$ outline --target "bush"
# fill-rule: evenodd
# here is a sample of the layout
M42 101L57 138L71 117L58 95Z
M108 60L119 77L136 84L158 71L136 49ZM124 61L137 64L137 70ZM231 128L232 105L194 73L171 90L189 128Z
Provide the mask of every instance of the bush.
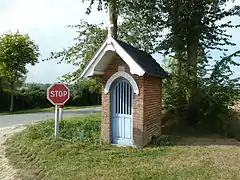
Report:
M99 141L100 139L100 127L101 117L99 113L95 114L80 116L60 121L59 126L60 134L60 138L66 139L67 140L83 142L92 142ZM24 138L32 140L41 139L52 139L54 136L54 123L53 119L48 121L42 122L38 124L29 125L23 132L24 134Z
M10 104L10 93L9 93L5 91L1 91L0 89L0 111L5 111L9 110Z
M226 123L226 128L225 126L226 134L226 135L230 137L235 138L240 141L240 113L238 112L232 111L231 115L230 115L229 119L232 119L228 122L230 123Z
M158 136L153 136L151 140L150 144L154 146L169 146L171 145L171 141L170 136L166 135L162 135Z
M197 76L193 82L186 72L188 71L188 67L182 67L181 73L179 72L177 63L171 61L168 66L172 72L171 78L164 81L164 97L165 115L162 123L169 125L164 128L168 131L173 130L189 131L189 129L194 132L201 133L215 133L228 134L228 129L232 123L237 125L235 121L236 117L235 115L229 107L239 98L239 92L236 88L239 84L239 78L231 78L230 75L234 74L229 66L237 64L229 56L216 62L211 69L206 69L207 63L201 62L199 64ZM195 83L197 84L194 93L191 93L191 88Z
M85 116L84 120L79 120L75 119L68 121L64 121L60 122L60 134L61 138L67 139L76 141L75 140L83 142L92 142L96 140L99 140L100 136L100 125L101 121L99 116L93 115L87 115L89 116Z
M37 86L35 88L35 86L31 88L22 89L18 91L14 94L14 110L36 109L41 108L47 108L52 106L52 104L47 100L47 96L46 95L47 89L44 89ZM92 93L88 90L85 89L82 93L76 95L72 92L70 100L66 103L66 106L83 106L100 105L101 103L100 94L98 93ZM0 111L8 111L10 106L10 92L6 91L0 91Z

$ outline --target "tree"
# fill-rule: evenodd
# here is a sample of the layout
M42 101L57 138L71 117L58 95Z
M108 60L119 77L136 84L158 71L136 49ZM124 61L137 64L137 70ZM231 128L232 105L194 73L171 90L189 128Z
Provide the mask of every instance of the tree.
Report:
M95 88L96 82L97 80L92 80L80 79L79 77L81 73L89 61L90 61L97 50L107 36L107 32L106 28L103 23L97 24L91 24L83 20L81 20L79 24L75 25L69 25L68 27L76 29L77 35L74 39L74 45L60 52L52 52L47 60L60 58L59 63L64 62L80 67L75 72L67 74L60 78L60 80L68 84L75 83L79 85L83 84L88 87L90 91L99 92L99 88ZM115 25L111 29L114 39L118 38L142 50L152 53L156 52L155 48L155 44L154 40L160 36L159 30L157 26L152 27L148 25L143 26L139 23L126 18L120 23L117 22L118 18L123 10L124 5L124 1L120 0L115 1L113 0L97 0L93 1L87 0L83 0L83 2L89 2L89 6L87 9L86 13L90 15L93 3L98 3L98 10L110 10L110 23ZM145 34L137 28L144 28ZM101 87L99 83L97 83L97 87Z
M77 35L74 39L74 45L66 49L64 49L60 52L52 52L46 60L57 59L59 60L58 63L65 62L73 65L79 67L76 71L72 73L68 73L59 79L68 84L74 83L79 86L87 86L91 92L100 92L100 83L99 79L89 80L79 78L83 70L91 59L97 50L105 40L107 36L107 29L105 28L103 23L99 24L91 24L83 20L82 19L78 25L69 25L68 27L76 29ZM136 23L127 20L122 22L118 25L119 29L118 30L118 37L122 40L133 45L134 46L151 53L155 51L153 49L154 43L155 35L152 35L150 29L148 33L143 34L135 28ZM150 27L147 25L146 29Z
M110 28L110 32L113 38L114 37L116 40L118 37L118 20L119 14L121 10L123 7L123 2L122 0L83 0L83 2L88 1L90 1L89 7L87 9L86 13L89 14L91 13L92 5L97 1L98 3L98 8L97 8L99 11L107 8L108 7L109 18L110 24L113 26Z
M229 64L234 64L232 59L226 57L232 57L225 54L223 58L219 61L215 60L216 63L214 67L209 67L209 60L212 60L210 50L217 50L221 52L226 52L229 46L236 45L230 41L231 35L227 34L227 28L238 28L240 24L234 24L230 21L225 21L228 17L240 15L240 6L234 6L230 9L226 9L226 5L230 0L185 0L126 0L124 6L118 6L121 10L123 22L131 22L135 26L129 26L126 32L137 31L142 34L147 34L148 38L154 36L155 38L152 42L151 52L158 52L167 55L173 56L175 60L174 67L175 80L177 84L168 86L171 88L177 87L174 92L176 99L173 99L181 111L182 105L187 104L187 119L191 125L195 125L199 119L198 113L199 109L205 103L200 99L204 97L204 93L199 94L207 89L209 90L213 89L216 91L207 91L206 93L210 98L211 93L219 93L220 90L225 92L224 98L231 97L231 91L233 86L237 85L235 79L228 78L228 75L221 75L221 73L225 73L224 68L230 73L230 68ZM225 83L231 84L231 86L217 85L218 81L203 78L211 74L209 68L213 75L217 72L213 69L218 69L217 74ZM99 6L110 1L90 1L93 2L98 2ZM219 102L216 96L211 101ZM209 110L205 109L202 113L203 114ZM219 65L220 61L221 69L217 68ZM226 100L226 105L231 102ZM209 112L215 108L211 107ZM135 37L133 33L131 37Z
M198 91L197 74L198 67L202 60L207 61L208 62L211 57L209 50L215 49L220 51L220 52L228 50L225 45L229 46L236 45L230 41L231 36L226 33L227 28L235 28L239 27L239 24L234 25L231 21L225 22L224 20L229 17L239 15L240 13L240 6L234 6L230 9L226 9L225 5L230 0L156 0L151 0L148 1L140 0L133 1L131 0L127 1L124 13L125 18L132 19L132 21L139 21L144 26L149 24L153 27L158 26L159 30L166 32L166 35L156 39L156 50L165 54L171 54L177 59L178 73L180 76L183 70L187 71L188 81L189 81L188 86L190 97L188 100L190 114L197 114L197 101ZM196 118L194 116L189 118L190 119ZM179 82L179 86L183 83ZM140 28L140 31L145 29Z
M228 17L239 15L240 6L234 6L230 9L225 9L225 6L228 1L224 0L150 0L146 1L142 0L118 0L114 6L118 16L122 17L122 22L118 23L117 34L117 38L122 40L150 53L161 53L174 57L175 61L173 65L176 76L174 86L170 85L169 88L177 87L174 93L175 97L181 99L175 99L175 103L181 111L182 106L187 108L187 112L189 124L195 125L200 116L197 116L198 106L200 107L204 104L201 100L205 93L199 94L207 87L217 87L216 90L224 89L222 85L220 89L216 82L205 79L204 76L209 76L209 61L212 58L209 50L215 49L225 53L227 49L225 45L230 46L235 45L231 41L231 36L226 33L226 28L238 28L238 24L234 25L230 22L221 21ZM103 41L107 34L107 32L102 25L93 25L83 21L78 25L73 27L77 27L78 36L75 40L76 44L62 53L52 53L53 57L57 57L61 56L63 60L73 64L80 65L79 70L71 75L67 74L68 79L74 77L75 80L78 79L79 75L91 58ZM90 5L86 12L90 14L93 3L98 3L98 10L105 10L115 1L107 0L84 0L90 2ZM222 68L232 60L224 55L225 59L222 64ZM207 110L206 109L200 113L204 114ZM207 91L208 95L214 92ZM217 98L212 100L218 102ZM73 48L77 51L72 51Z
M10 85L11 99L10 107L10 111L11 113L14 109L14 94L16 83L22 78L26 75L27 71L26 65L29 64L34 65L38 62L39 50L38 46L36 45L34 41L30 39L29 35L25 34L21 34L18 32L14 33L10 32L6 33L5 33L0 36L0 61L1 73L1 77L5 79Z

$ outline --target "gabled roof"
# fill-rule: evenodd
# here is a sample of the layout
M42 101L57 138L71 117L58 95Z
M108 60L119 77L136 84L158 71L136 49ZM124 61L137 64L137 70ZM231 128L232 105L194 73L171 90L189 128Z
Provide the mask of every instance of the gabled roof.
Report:
M169 75L156 61L150 54L144 51L138 49L124 42L117 40L117 41L130 56L144 69L146 73L153 76L164 77L168 77Z
M95 75L99 75L104 74L105 69L111 61L112 57L117 53L122 59L124 61L129 65L130 71L132 74L136 74L140 76L144 76L142 75L147 74L154 76L165 78L169 76L170 75L161 68L161 67L151 55L144 51L142 51L130 45L118 40L113 39L110 35L99 49L93 58L86 67L81 75L81 77L87 77Z

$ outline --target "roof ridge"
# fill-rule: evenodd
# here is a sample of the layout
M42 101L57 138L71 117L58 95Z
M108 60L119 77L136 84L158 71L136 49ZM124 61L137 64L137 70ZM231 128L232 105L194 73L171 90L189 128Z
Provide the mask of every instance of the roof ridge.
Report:
M137 64L141 67L149 74L155 76L166 77L170 76L169 75L161 66L151 54L147 52L137 48L123 41L114 39L131 57L135 60Z

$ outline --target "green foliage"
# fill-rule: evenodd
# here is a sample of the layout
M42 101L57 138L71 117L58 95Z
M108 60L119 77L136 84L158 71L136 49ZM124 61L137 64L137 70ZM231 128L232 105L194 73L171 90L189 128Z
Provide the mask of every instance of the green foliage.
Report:
M74 28L75 28L77 33L77 37L74 38L74 45L60 52L54 53L52 52L47 60L60 58L60 59L59 63L63 62L70 63L75 66L79 67L80 68L71 74L67 74L63 77L65 82L73 82L78 81L80 75L84 68L91 59L106 37L107 35L107 30L103 29L103 24L91 24L85 21L81 20L79 24L77 25L70 25L67 27Z
M55 53L51 53L49 58L45 59L47 60L56 59L60 58L59 63L63 62L71 64L75 66L79 67L75 72L66 74L60 78L60 81L64 82L68 84L73 83L79 88L88 88L90 92L95 93L100 92L101 83L100 85L100 79L96 78L92 79L83 79L79 78L82 72L106 38L107 36L107 29L105 28L103 23L99 24L91 24L85 21L81 20L78 25L71 25L68 27L76 29L77 35L74 39L74 45L60 52ZM120 39L135 46L142 50L149 52L155 52L154 47L154 41L157 37L157 35L151 34L152 29L148 26L141 27L147 29L149 33L143 33L134 27L138 27L141 25L127 19L120 23L119 26L118 35Z
M19 91L19 102L21 102L20 107L21 110L26 109L33 109L50 107L51 105L51 104L47 99L46 95L47 89L49 86L49 84L44 84L30 83L28 84L24 84L24 85Z
M199 106L198 106L200 114L198 118L202 120L198 125L204 124L204 129L211 129L215 131L215 132L220 131L225 131L226 133L228 127L231 122L235 120L236 117L232 117L232 111L229 107L233 105L238 99L238 92L236 88L239 87L239 83L240 78L238 77L236 78L232 77L233 73L231 66L232 65L236 66L240 66L236 61L232 58L239 53L237 52L229 56L227 56L216 62L210 71L206 76L209 74L209 77L203 78L199 80L198 102Z
M3 90L7 91L11 90L11 86L10 82L6 78L2 76L1 78L0 76L0 90L5 91ZM16 81L14 85L15 87L14 86L15 90L16 90L20 89L23 85L24 84L27 77L25 76L21 77L19 77Z
M60 58L59 63L63 62L71 64L75 66L80 67L72 73L68 73L64 75L60 78L60 81L69 84L75 83L75 87L82 89L83 88L88 88L91 93L100 93L100 80L98 78L89 80L79 78L83 70L92 58L97 50L105 39L107 35L107 30L103 28L103 24L91 24L85 21L81 20L78 25L69 25L68 27L76 29L77 35L74 39L74 45L60 52L55 53L53 52L49 55L51 56L45 60L57 59Z
M1 71L2 76L11 82L15 82L18 78L23 77L27 72L26 65L29 64L34 65L38 62L39 50L37 45L30 39L29 35L25 34L26 35L21 35L19 32L15 33L6 33L1 35L0 38L0 64L2 68Z
M124 9L123 18L142 25L136 29L143 34L148 34L149 28L152 30L151 34L156 35L153 48L157 52L169 55L173 57L169 65L171 72L171 78L164 82L164 101L167 114L165 115L173 121L165 124L177 124L183 128L189 125L195 128L217 130L222 131L224 126L226 126L225 121L229 120L230 112L228 108L236 97L236 92L234 88L239 85L237 83L238 79L231 78L232 72L229 67L237 64L229 57L222 58L220 61L213 61L214 67L210 67L211 54L209 50L227 51L229 46L236 45L230 41L231 35L227 34L227 29L234 28L238 28L240 24L234 24L230 21L223 21L227 18L240 15L240 6L232 6L230 9L225 6L230 1L220 0L222 1L196 0L183 1L175 0L146 1L140 0L133 1L129 0ZM147 30L141 27L149 27ZM205 123L205 128L202 127ZM156 33L161 32L161 34Z
M236 138L239 142L240 140L240 117L239 119L240 115L239 112L233 111L232 111L229 117L230 119L231 117L231 121L230 122L226 124L225 129L226 129L226 133L229 137L234 138Z
M30 39L29 35L25 34L23 35L18 32L14 33L9 32L1 35L0 38L0 78L9 85L9 87L11 94L11 98L10 111L12 112L14 107L13 102L14 104L14 99L13 95L17 85L17 82L22 82L21 78L25 77L26 73L27 75L27 70L26 65L29 64L34 65L38 62L39 50L38 46L36 45L34 41Z
M101 118L100 114L94 114L90 115L72 118L69 120L64 120L60 121L59 127L60 129L60 138L67 140L82 142L87 142L91 143L92 142L99 141L100 139L100 123ZM44 138L51 139L54 137L54 122L55 121L51 120L50 121L42 122L36 125L29 125L25 131L24 138L28 139L31 141Z
M35 109L48 107L52 106L46 98L46 92L36 91L28 92L24 92L24 90L21 91L23 92L15 92L14 96L15 108L16 111L19 110ZM10 104L11 93L8 91L1 91L0 94L1 102L0 107L0 111L7 111Z
M189 97L189 93L188 89L189 81L187 77L187 72L184 70L181 71L181 75L178 74L178 63L176 59L175 58L171 58L169 59L165 58L163 61L164 65L163 66L169 73L170 71L171 76L163 82L164 84L164 102L165 108L170 109L173 107L180 109L185 105L187 104L187 101Z
M130 19L134 22L138 22L143 27L147 26L151 27L152 33L157 35L155 42L154 40L155 50L158 52L171 55L176 59L176 74L172 76L174 81L178 81L178 89L175 90L178 95L182 96L181 99L175 101L179 106L187 100L188 104L186 108L188 108L188 118L194 124L195 118L197 118L198 94L199 89L198 84L198 66L202 63L207 63L211 57L211 54L207 52L213 49L221 51L226 51L228 50L227 46L231 46L236 45L230 41L231 35L227 34L227 29L239 27L239 24L234 24L230 21L223 21L227 18L240 15L240 6L234 6L230 9L226 8L226 4L230 1L222 0L218 1L200 0L191 0L187 1L173 0L146 1L140 0L132 1L130 0L126 5L123 17ZM137 28L143 34L147 31L143 28ZM158 36L156 31L156 30L160 31L162 36ZM203 66L201 71L207 70Z
M98 113L97 115L90 115L85 117L84 120L80 121L76 121L77 118L76 117L74 122L74 120L70 121L64 121L60 122L60 130L61 128L60 134L61 138L72 140L75 140L83 142L92 142L99 141L100 139L100 131L101 117Z
M202 68L203 63L200 67L199 65L198 82L198 86L196 102L197 110L196 118L192 120L187 119L188 108L187 99L190 93L186 90L189 83L188 77L182 73L181 76L178 76L176 69L177 64L171 62L168 66L172 71L172 78L165 81L164 84L165 95L164 99L164 103L166 110L166 121L176 120L172 123L176 125L180 128L188 129L190 124L195 130L203 132L213 133L228 133L228 129L232 122L235 122L236 118L230 108L239 97L236 88L239 87L239 77L235 78L230 76L234 75L232 69L231 71L230 65L234 65L239 66L240 64L236 63L236 59L232 58L239 53L237 52L229 56L226 56L207 69L205 69L205 73L203 73ZM210 66L206 62L205 66ZM166 124L171 123L165 122Z
M158 136L153 136L151 140L150 144L154 146L169 146L171 145L171 141L170 136L166 135L162 135Z
M146 1L140 0L117 1L113 7L114 1L109 0L85 0L90 3L86 13L89 14L94 3L98 3L98 10L105 10L107 6L111 6L117 14L122 20L118 27L118 38L137 47L150 53L161 53L172 56L174 62L170 63L172 74L171 79L164 82L164 88L166 110L172 113L178 117L176 122L184 125L189 125L193 127L198 126L203 128L202 124L206 119L206 124L210 118L216 118L210 122L210 127L222 130L225 125L221 119L223 119L229 116L228 106L232 103L235 96L235 88L237 79L232 79L228 77L232 74L228 65L238 65L228 57L224 58L219 61L213 61L214 67L210 67L211 54L208 50L228 51L227 46L231 46L236 45L230 41L231 36L226 31L230 28L238 28L239 24L223 21L227 18L240 15L240 6L234 6L230 9L226 9L227 0L214 1L210 0L191 0L187 1L173 0ZM61 56L66 62L80 66L78 70L72 74L65 76L64 81L75 82L81 85L81 83L94 91L98 91L100 81L77 80L80 74L86 65L93 56L97 48L102 43L107 32L102 25L92 25L82 21L77 27L79 36L75 39L76 43L74 47L57 54L53 54L53 58ZM216 110L221 110L218 116ZM110 14L110 19L112 18L112 14ZM72 49L78 49L74 52Z
M230 40L231 36L226 33L226 28L235 28L239 26L238 24L234 25L231 21L222 21L226 18L239 15L240 6L232 6L230 9L226 8L226 4L231 0L222 0L218 1L212 0L191 0L187 1L175 0L161 0L157 1L153 0L148 1L140 0L128 0L124 8L123 17L129 19L134 22L139 22L142 27L136 28L143 33L147 32L143 28L145 25L153 30L160 30L164 32L154 42L159 52L163 52L164 54L173 53L179 53L184 56L187 52L189 46L195 42L200 46L200 49L208 49L228 50L222 45L235 45Z
M36 124L26 128L25 130L10 137L5 144L6 148L6 154L12 166L19 171L16 178L23 179L64 180L69 179L73 180L86 179L110 179L114 180L143 179L194 179L236 179L239 174L239 165L237 157L239 156L239 146L187 146L150 147L142 148L119 147L104 143L92 143L90 137L90 143L80 141L61 139L55 140L48 137L53 137L49 132L51 126L51 132L54 126L49 122L44 124L47 128ZM96 115L91 115L91 120L89 115L63 120L69 122L68 126L62 127L70 134L76 124L80 124L80 128L86 129L91 129L93 133L99 131L100 114ZM161 142L165 144L169 138L163 135ZM97 124L93 126L98 129L90 128L93 122ZM221 161L216 154L222 154ZM92 122L88 125L86 121L87 119ZM80 135L76 133L76 138ZM90 135L91 138L96 135ZM89 136L87 133L85 137Z
M29 84L25 84L20 88L18 88L15 92L14 96L15 108L16 111L23 110L27 110L45 108L52 107L53 105L48 101L46 96L47 94L47 89L50 85L51 84L47 84L27 83ZM80 87L76 85L69 85L70 90L71 94L70 99L66 104L66 106L85 106L100 105L101 103L101 97L99 93L100 92L90 92L88 87ZM2 111L6 112L8 108L10 104L10 102L11 95L10 91L5 89L5 90L0 91L0 97L1 101L0 106L0 112ZM94 87L96 86L91 86Z

